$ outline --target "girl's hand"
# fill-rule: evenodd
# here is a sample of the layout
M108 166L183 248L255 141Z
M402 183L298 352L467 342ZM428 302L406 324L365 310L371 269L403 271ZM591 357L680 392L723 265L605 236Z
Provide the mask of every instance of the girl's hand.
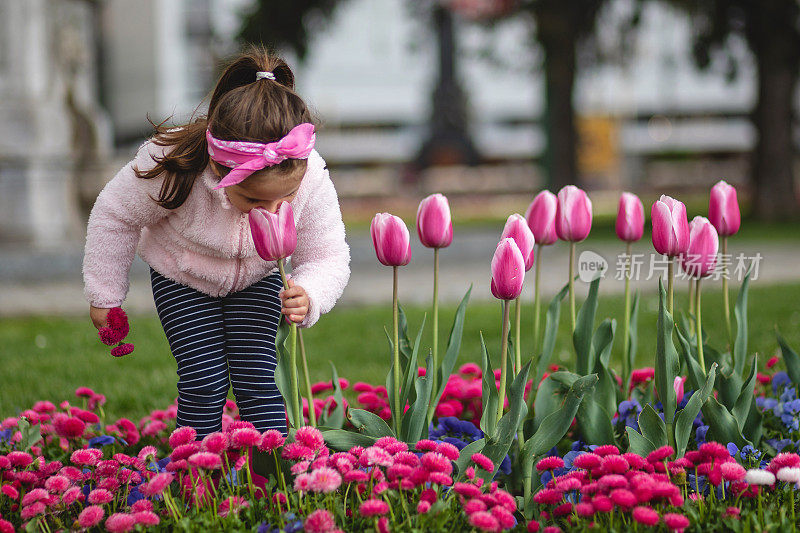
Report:
M98 308L90 305L90 317L94 325L98 330L102 327L107 326L107 316L110 310L109 308Z
M305 290L300 286L295 286L293 279L287 280L288 288L284 289L279 293L282 303L282 308L281 312L286 315L288 320L295 323L302 322L306 315L310 304L308 296Z

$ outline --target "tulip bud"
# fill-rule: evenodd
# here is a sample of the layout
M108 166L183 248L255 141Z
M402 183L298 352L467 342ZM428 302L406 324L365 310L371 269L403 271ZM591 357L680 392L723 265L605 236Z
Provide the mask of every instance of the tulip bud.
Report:
M687 218L685 205L681 202L663 194L658 201L654 202L651 210L652 240L654 247L658 253L672 257L677 256L686 251L689 245L689 226Z
M673 387L676 397L676 402L679 404L682 400L685 394L684 389L684 385L687 379L686 375L682 377L680 376L676 376L673 383Z
M288 201L280 204L277 214L260 207L249 210L248 217L252 238L257 252L261 258L267 261L275 261L286 258L294 252L297 242L296 231L292 207Z
M520 295L524 279L525 267L525 262L521 252L512 238L503 238L498 244L491 263L491 292L496 298L506 300L514 300Z
M619 203L615 229L619 239L626 242L634 242L640 240L643 234L644 224L643 204L639 198L634 194L627 192L623 192L620 198Z
M573 185L567 185L560 190L557 197L556 233L561 240L572 242L581 242L587 237L591 229L592 217L592 203L584 191Z
M444 195L437 193L425 198L420 202L417 213L416 220L417 230L420 240L424 246L431 248L443 248L451 245L453 234L451 216L448 200Z
M520 214L513 214L508 217L502 233L501 238L512 238L522 254L525 264L525 270L527 271L531 269L534 263L534 252L535 238L525 219Z
M549 191L543 190L537 195L529 206L526 212L525 217L530 228L536 240L536 243L540 245L549 245L554 243L558 238L555 229L555 223L558 201L556 195Z
M411 258L410 237L408 230L404 222L399 217L386 213L377 213L371 223L370 230L377 257L381 263L387 266L402 266L408 264Z
M712 187L710 195L708 217L720 236L725 237L736 234L740 228L741 218L736 189L723 180L721 180Z
M713 272L716 266L719 243L717 231L705 217L696 216L690 224L690 242L687 251L680 256L681 268L691 277L698 278L707 276Z

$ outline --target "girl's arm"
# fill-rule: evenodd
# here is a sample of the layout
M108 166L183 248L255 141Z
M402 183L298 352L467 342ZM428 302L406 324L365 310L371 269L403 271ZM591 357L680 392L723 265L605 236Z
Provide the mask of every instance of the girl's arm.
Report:
M167 215L170 211L156 204L162 180L158 178L149 180L138 178L133 169L147 170L154 165L151 152L164 150L148 141L140 148L134 160L125 165L100 193L89 216L83 267L84 293L91 306L97 308L113 308L121 305L129 288L129 270L135 255L142 228L156 222Z
M350 276L350 258L349 247L345 240L345 231L337 195L327 169L323 169L321 184L314 190L302 212L302 217L298 224L298 238L297 247L291 257L292 269L292 278L297 286L301 286L307 293L310 303L307 315L299 325L306 328L316 323L320 316L330 310L342 294Z

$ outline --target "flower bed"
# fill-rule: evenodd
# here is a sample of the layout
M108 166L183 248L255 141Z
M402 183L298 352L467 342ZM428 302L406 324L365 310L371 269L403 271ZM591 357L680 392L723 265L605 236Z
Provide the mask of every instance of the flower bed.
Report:
M720 350L709 344L702 326L701 281L715 269L719 242L736 233L740 224L734 189L721 181L711 193L710 220L698 216L689 225L683 204L665 195L652 206L654 248L668 258L667 288L660 279L656 351L645 368L635 369L638 296L626 295L621 373L612 368L610 359L617 323L609 317L596 326L599 278L593 279L579 311L575 301L574 252L591 229L591 203L584 191L568 185L556 196L546 191L537 196L526 214L509 217L491 263L492 294L503 302L498 369L481 338L482 363L457 366L469 290L456 311L444 352L438 353L438 262L435 258L431 349L420 348L425 322L414 336L398 303L398 269L411 261L410 235L403 221L389 214L377 214L371 229L378 260L393 269L392 365L384 384L354 383L355 405L344 399L350 383L333 372L330 382L310 384L302 340L295 326L281 325L276 340L278 362L274 377L287 405L288 437L272 429L262 433L238 417L236 404L226 403L221 431L199 439L192 427L175 428L177 405L153 412L139 420L105 420L103 395L83 387L76 390L79 405L42 401L2 422L0 445L0 533L16 530L106 529L113 532L153 528L164 530L353 531L545 530L780 531L797 528L795 492L800 482L800 402L795 384L800 382L800 356L778 335L782 358L773 357L760 369L757 355L747 353L747 294L751 273L744 276L734 308L735 332L731 323L726 281L723 285L727 344ZM534 341L524 358L520 340L521 292L527 270L540 270L541 249L558 238L570 244L570 262L564 287L540 315L537 281L534 304ZM436 253L453 240L447 199L435 194L421 203L416 225L421 241ZM643 204L628 192L621 197L616 233L627 245L643 236ZM574 358L567 367L551 365L563 302L568 297ZM673 305L673 264L677 262L692 282L693 306L681 313ZM250 225L256 241L260 231L282 231L267 216L266 227ZM265 258L290 255L291 251L262 250ZM301 396L298 355L306 378Z
M479 530L483 531L653 528L672 531L731 530L763 526L791 528L794 491L800 478L800 456L792 452L773 454L780 449L797 450L798 443L785 440L797 423L786 418L768 434L766 451L740 450L735 446L704 441L703 415L698 416L692 449L679 459L668 445L643 456L610 445L596 446L579 442L574 431L535 465L541 484L528 504L533 510L531 520L524 519L511 466L518 458L505 457L506 466L494 464L487 456L463 450L484 436L471 420L479 415L472 383L483 376L474 364L465 364L450 378L438 410L463 417L443 416L429 428L429 437L411 446L392 437L377 438L372 445L338 451L327 446L320 431L307 425L298 429L287 439L274 430L261 433L239 418L234 401L226 405L222 431L196 441L192 427L175 428L176 404L151 413L135 423L125 418L111 422L104 420L104 397L84 387L77 389L75 403L40 401L26 411L2 421L0 467L0 532L24 529L102 528L109 531L144 529L303 531ZM761 375L758 403L778 410L780 399L797 395L785 372ZM379 411L383 389L358 382L359 404ZM330 396L315 401L319 414L335 400ZM331 383L314 384L316 393L329 391ZM633 423L620 412L616 421L623 425ZM649 378L634 386L646 389Z

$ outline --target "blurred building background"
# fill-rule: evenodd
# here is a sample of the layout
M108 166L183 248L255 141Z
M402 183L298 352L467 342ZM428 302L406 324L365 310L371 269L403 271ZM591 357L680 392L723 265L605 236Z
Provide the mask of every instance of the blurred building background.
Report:
M317 148L335 171L334 179L344 202L394 201L436 191L462 197L530 197L539 189L576 181L613 206L621 189L643 193L703 190L721 178L738 185L746 202L766 186L754 177L754 167L764 181L783 180L775 215L781 217L798 205L792 170L798 141L792 116L798 99L795 83L798 64L789 69L790 113L762 92L766 69L752 50L756 37L731 31L722 44L707 42L708 66L699 68L696 53L709 17L690 2L622 0L575 2L492 0L417 1L397 0L318 0L303 3L243 0L0 0L0 240L50 247L81 241L86 216L98 191L152 131L148 120L182 123L203 110L202 101L211 88L221 61L239 47L242 34L278 46L295 67L300 92L322 120ZM788 121L791 164L782 174L759 168L759 137L754 116L767 109ZM722 17L749 16L746 11L727 12L737 1L712 3ZM772 29L778 41L782 35L778 23ZM761 217L770 213L753 202ZM555 53L568 50L563 62Z

